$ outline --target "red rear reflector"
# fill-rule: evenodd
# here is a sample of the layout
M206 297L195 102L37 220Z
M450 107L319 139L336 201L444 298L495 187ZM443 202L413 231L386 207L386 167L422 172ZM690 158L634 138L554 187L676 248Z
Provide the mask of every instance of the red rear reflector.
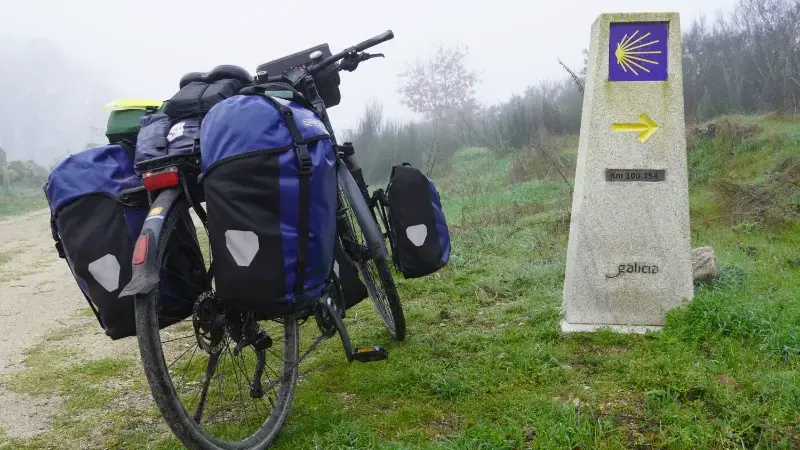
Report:
M143 178L144 186L147 191L155 191L166 188L175 186L179 184L179 174L176 167L171 167L163 171L157 172L148 172L144 173Z
M145 260L147 255L148 245L148 238L144 235L140 235L137 240L135 246L132 259L133 265L138 265L142 264Z

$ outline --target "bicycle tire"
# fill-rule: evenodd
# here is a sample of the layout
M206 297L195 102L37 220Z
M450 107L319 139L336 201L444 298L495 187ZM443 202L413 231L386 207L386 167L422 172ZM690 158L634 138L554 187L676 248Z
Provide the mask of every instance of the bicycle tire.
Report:
M357 225L365 237L370 232L365 232L364 227L376 227L378 235L382 236L379 226L371 213L362 215L361 211L371 211L360 193L340 184L340 199L346 199L341 206L354 214L356 225L346 213L344 220L348 224L345 230L338 230L340 239L351 239L361 246L365 246L370 249L371 258L362 262L360 258L353 260L366 287L373 304L387 329L395 340L400 341L404 340L406 335L406 323L404 313L385 252L379 252L369 240L365 238L363 242L359 242L358 235L355 231ZM378 279L376 284L371 272L373 264ZM353 202L363 203L363 208L355 208L351 206ZM387 305L383 305L380 296L381 291L386 299ZM348 171L344 170L345 178L351 176Z
M150 293L137 296L135 302L137 337L144 370L153 398L163 417L174 434L187 448L198 449L243 450L267 448L275 441L288 415L294 395L298 378L299 333L297 320L293 319L284 321L284 344L283 353L285 374L281 383L277 401L269 416L259 429L248 438L237 441L225 441L212 436L197 424L184 407L172 382L162 348L158 323L156 302L159 290L157 285ZM157 259L159 269L163 265L165 245L181 219L188 218L188 202L180 198L166 218L157 247L158 251Z

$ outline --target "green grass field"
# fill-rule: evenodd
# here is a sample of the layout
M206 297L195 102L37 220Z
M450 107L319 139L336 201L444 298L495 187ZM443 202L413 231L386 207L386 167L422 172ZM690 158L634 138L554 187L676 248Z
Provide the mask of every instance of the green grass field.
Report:
M42 189L38 189L31 187L11 187L7 190L0 185L0 218L4 218L22 214L39 209L47 208L47 202Z
M383 344L390 350L390 360L368 364L347 364L338 341L325 342L301 367L306 373L275 449L376 449L681 448L800 448L800 185L800 120L773 117L732 117L734 123L757 124L761 129L741 137L736 130L694 140L689 150L693 247L712 245L720 262L720 276L714 283L697 285L695 300L669 314L667 327L657 334L625 335L608 332L561 335L559 323L570 205L569 188L564 182L509 177L517 154L500 159L483 149L466 149L456 157L449 177L438 181L453 239L452 262L438 274L415 280L397 280L408 323L408 337L403 343L392 343L369 302L364 302L348 312L352 340L359 345ZM33 441L7 440L8 448L31 448L58 436L75 443L81 434L100 426L106 431L101 441L109 448L183 448L163 430L155 434L158 413L138 414L124 410L107 412L100 424L81 412L100 374L129 374L141 390L144 376L119 361L111 360L75 371L64 369L60 382L49 388L69 397L68 411L52 432ZM36 393L37 373L14 379L12 387ZM313 323L301 327L304 340L317 336ZM33 353L34 370L41 370L41 352ZM561 152L574 155L574 146Z

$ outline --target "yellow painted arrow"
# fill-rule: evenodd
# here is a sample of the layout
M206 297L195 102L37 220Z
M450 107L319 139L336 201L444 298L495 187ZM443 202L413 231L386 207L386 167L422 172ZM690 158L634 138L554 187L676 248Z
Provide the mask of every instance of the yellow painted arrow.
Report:
M649 138L660 127L645 113L643 113L638 116L640 123L612 123L611 128L612 132L638 132L640 133L637 138L641 143L645 143Z

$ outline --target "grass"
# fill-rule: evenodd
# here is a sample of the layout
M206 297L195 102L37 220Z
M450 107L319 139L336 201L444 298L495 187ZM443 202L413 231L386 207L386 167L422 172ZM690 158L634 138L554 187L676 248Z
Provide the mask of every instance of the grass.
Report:
M76 351L50 345L54 342L59 342L77 334L75 327L67 327L47 334L45 341L29 350L25 362L27 370L20 374L0 378L0 386L15 392L36 397L52 397L64 399L52 419L52 429L28 439L13 438L4 433L0 435L0 449L78 448L144 448L155 438L163 437L166 432L153 426L160 417L156 411L133 408L123 400L129 392L146 392L140 363L122 358L106 358L95 360L87 360ZM149 427L146 434L137 434L134 430L141 427Z
M623 335L607 331L562 335L559 325L570 204L569 188L559 181L519 180L507 185L516 155L500 158L480 149L466 149L453 163L449 178L438 181L453 238L451 263L435 275L415 280L397 279L409 326L405 342L392 342L380 324L372 305L365 301L348 312L348 325L354 345L386 345L391 359L371 364L347 364L336 340L325 343L303 363L304 377L275 449L368 449L686 448L799 448L800 436L800 222L792 214L792 197L764 197L787 208L782 221L746 204L720 202L720 181L736 182L743 191L771 188L776 178L764 175L800 152L800 121L735 117L730 120L758 124L763 131L742 141L726 143L714 138L698 143L690 157L693 247L712 245L721 264L718 280L696 286L695 300L669 313L666 328L657 334ZM103 448L183 448L168 432L152 433L162 421L157 412L97 409L114 401L101 390L101 380L132 375L135 387L146 392L140 367L112 359L63 367L58 364L75 355L34 353L30 357L31 370L9 382L15 389L39 394L54 393L68 397L69 421L63 413L47 437L74 436L101 428ZM88 410L107 414L102 426L80 415ZM316 336L313 323L300 327L304 343ZM13 442L13 448L32 448L45 437ZM50 334L50 340L68 339L71 329Z
M568 231L556 223L569 205L564 183L532 180L506 187L499 181L510 168L510 159L499 159L482 150L469 149L454 164L452 177L439 182L454 238L452 262L438 276L399 282L409 324L408 341L391 345L389 362L362 366L334 366L315 374L299 393L294 411L276 448L445 448L449 449L586 448L795 448L800 445L800 280L800 224L792 220L772 227L748 223L737 227L716 219L703 226L703 214L723 212L714 207L714 191L696 182L692 190L693 246L713 245L721 264L720 278L713 284L698 285L694 302L670 313L664 332L637 337L612 333L561 335L558 320ZM779 157L799 150L784 141L778 148L763 145L752 149L769 167ZM384 343L376 329L354 325L354 332ZM334 362L341 358L335 346L326 348Z
M47 201L41 188L37 189L32 187L16 187L12 186L8 191L0 186L0 218L9 217L23 214L32 211L45 208L47 207Z

